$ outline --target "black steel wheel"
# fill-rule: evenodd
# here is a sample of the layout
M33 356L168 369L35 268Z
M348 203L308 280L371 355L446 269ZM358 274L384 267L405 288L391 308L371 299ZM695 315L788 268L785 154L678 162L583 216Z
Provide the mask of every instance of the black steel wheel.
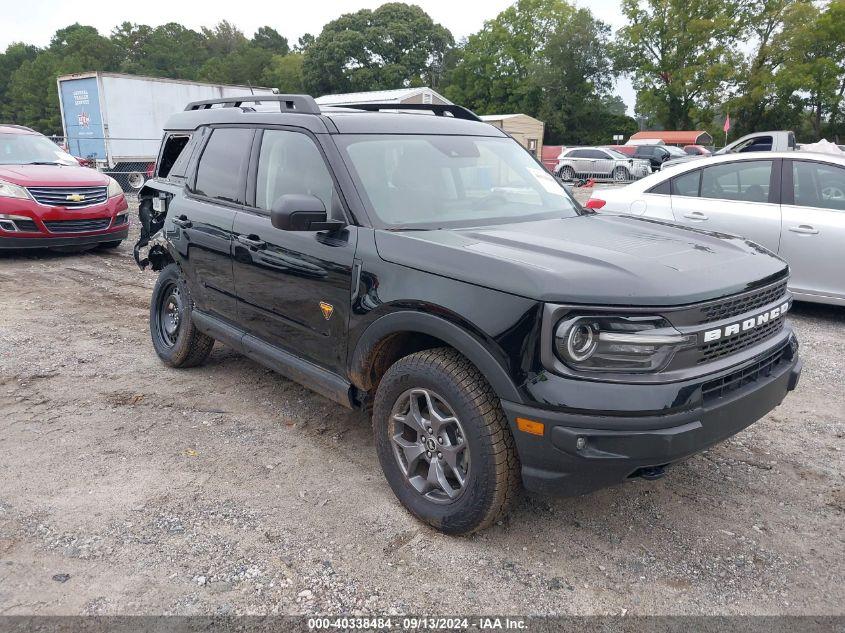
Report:
M214 343L214 339L198 331L191 320L193 305L189 289L176 264L171 264L162 269L153 291L150 309L150 331L153 345L159 357L168 365L174 367L190 367L202 364L210 353Z

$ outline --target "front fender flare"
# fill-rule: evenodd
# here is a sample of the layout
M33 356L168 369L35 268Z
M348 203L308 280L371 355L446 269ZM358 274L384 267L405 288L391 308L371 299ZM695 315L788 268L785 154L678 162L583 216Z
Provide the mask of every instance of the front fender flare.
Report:
M428 335L440 339L454 348L472 362L490 384L500 399L516 402L522 401L517 388L503 366L480 341L464 329L446 319L422 312L399 311L382 316L368 326L357 342L349 363L350 375L355 383L357 378L367 375L367 362L371 352L378 342L391 334L408 332Z

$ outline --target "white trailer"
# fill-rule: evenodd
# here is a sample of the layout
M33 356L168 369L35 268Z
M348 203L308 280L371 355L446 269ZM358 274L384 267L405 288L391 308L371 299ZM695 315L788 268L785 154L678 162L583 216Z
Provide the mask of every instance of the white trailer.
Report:
M118 172L143 172L141 165L154 162L157 156L165 122L171 114L183 110L189 102L226 97L250 95L273 94L274 90L269 88L233 85L224 85L104 72L88 72L57 77L57 81L63 129L69 152L76 156L93 160L103 169Z

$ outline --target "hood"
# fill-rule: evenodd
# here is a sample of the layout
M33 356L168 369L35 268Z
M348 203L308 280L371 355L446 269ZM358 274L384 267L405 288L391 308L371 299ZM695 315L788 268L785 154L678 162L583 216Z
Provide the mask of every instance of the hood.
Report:
M568 218L455 230L377 232L376 242L380 256L387 261L512 294L548 302L606 305L659 306L680 305L713 299L747 290L785 274L787 265L764 248L737 237L684 228L654 220L634 217L596 214Z
M664 162L662 166L665 167L688 162L694 160L699 160L708 157L701 155L689 155L685 157L678 157L672 158Z
M25 187L74 186L108 186L108 177L93 169L81 166L37 165L0 165L0 179Z

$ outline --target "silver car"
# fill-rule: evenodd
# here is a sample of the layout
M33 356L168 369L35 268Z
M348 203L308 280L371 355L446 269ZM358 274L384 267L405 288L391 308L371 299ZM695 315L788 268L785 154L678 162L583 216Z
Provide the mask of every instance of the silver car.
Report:
M621 188L595 190L586 206L601 212L619 212L660 219L698 228L744 236L782 257L791 267L790 289L797 299L845 306L845 158L819 153L789 151L730 154L677 165Z
M612 149L595 147L566 148L559 156L554 174L566 182L579 178L611 179L618 182L624 182L641 178L651 173L651 166L648 160L634 159Z

